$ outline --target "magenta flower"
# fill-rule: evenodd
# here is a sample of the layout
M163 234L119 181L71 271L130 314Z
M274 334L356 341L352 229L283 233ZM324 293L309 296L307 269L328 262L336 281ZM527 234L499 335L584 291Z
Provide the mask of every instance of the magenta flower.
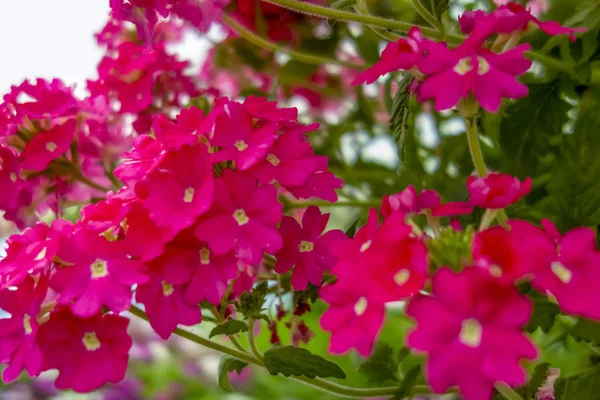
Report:
M43 277L36 285L33 278L28 277L18 286L10 289L1 289L0 294L0 308L11 314L10 318L0 319L0 362L8 364L2 375L4 382L11 382L18 378L24 368L31 377L39 375L41 371L42 355L36 337L39 327L37 319L41 305L46 295L48 286L47 277Z
M319 124L313 124L306 126L299 126L279 136L265 158L258 162L250 171L254 175L257 177L262 184L272 183L276 182L285 188L304 185L312 173L316 171L319 164L318 158L310 151L311 145L306 138L305 132L311 131L317 128Z
M242 173L237 173L230 170L225 170L221 178L215 181L215 188L212 208L207 215L200 220L196 227L196 235L198 239L209 244L210 249L216 254L224 254L233 249L240 260L250 263L259 263L263 256L263 251L274 255L282 246L282 239L275 226L282 214L282 204L277 201L276 189L270 185L257 187L257 180Z
M473 40L467 40L460 46L454 50L441 49L438 53L431 56L431 62L426 66L421 66L421 71L427 76L418 88L418 97L421 102L431 99L435 100L435 109L439 111L454 107L460 99L473 95L484 109L492 113L498 111L502 98L520 98L528 95L528 89L526 85L517 82L516 77L526 72L531 67L531 61L525 58L523 53L531 47L527 44L520 45L502 54L496 54L480 46L475 37Z
M545 238L539 236L541 231L528 230L531 245L530 262L536 266L535 275L531 285L543 294L549 293L556 298L561 309L570 314L578 315L600 321L600 312L597 306L600 283L598 279L598 271L600 271L600 253L596 247L596 240L594 231L589 228L577 228L570 231L561 237L549 220L545 220L544 224L548 232Z
M215 119L214 134L210 142L222 149L213 155L213 162L234 161L238 170L243 171L253 166L266 156L277 136L277 125L273 123L256 124L255 120L244 104L231 101L224 104L212 113L216 113Z
M230 281L238 277L238 262L232 251L221 255L214 254L205 243L199 243L196 239L185 243L178 238L167 247L164 254L151 263L159 265L164 269L164 276L166 281L180 285L186 284L184 292L184 300L191 304L197 304L204 300L214 304L219 304L228 287Z
M126 161L118 165L114 171L115 176L121 180L129 186L133 186L136 182L141 180L156 168L165 156L164 147L162 143L148 135L143 135L135 138L133 144L133 150L129 152L124 153L123 157Z
M151 273L148 282L139 286L136 290L136 300L144 305L151 326L161 338L167 339L179 324L191 326L201 322L202 318L201 310L197 303L193 303L187 302L184 298L185 286L173 284L164 279L164 270L158 269Z
M23 181L20 175L22 168L18 156L11 148L0 145L0 185L3 189L0 195L0 206L2 209L6 209L5 205L9 204L19 192L23 185Z
M323 233L329 220L330 214L321 214L319 207L311 206L306 211L302 219L302 226L292 217L284 216L281 221L280 230L283 241L283 248L274 256L278 259L274 270L278 273L284 273L294 267L291 280L292 286L295 290L305 290L309 282L317 286L321 285L323 272L331 268L335 263L335 259L329 250L331 243L347 238L341 230L331 230Z
M401 192L390 196L384 196L381 207L381 212L385 219L395 211L400 211L407 214L419 214L429 210L433 216L451 216L469 214L472 212L472 207L468 203L460 202L456 202L440 204L440 198L437 192L433 190L422 190L420 194L417 193L413 185L410 185Z
M56 271L50 282L51 287L59 293L58 303L70 306L75 315L83 317L91 317L100 311L103 306L107 306L111 311L118 313L127 310L131 303L131 285L144 283L148 281L148 276L142 272L143 266L140 262L131 260L126 253L126 241L109 242L103 237L84 230L78 230L74 235L67 248L59 248L59 257L70 265Z
M36 134L27 144L21 155L23 169L40 172L47 168L51 161L62 156L64 152L68 149L75 134L76 130L76 120L70 119L62 125L58 125L47 131Z
M531 303L511 286L499 285L481 269L469 267L457 275L447 268L440 269L433 277L433 295L417 295L409 304L405 312L417 321L417 328L409 334L407 341L408 347L427 353L426 376L428 382L435 392L442 393L452 386L457 386L466 400L490 399L496 382L504 382L512 386L523 384L526 379L526 373L520 365L521 358L534 359L537 354L535 347L521 331L531 315Z
M72 389L78 392L89 392L99 388L107 382L116 383L123 380L129 358L128 353L132 345L132 338L126 333L129 322L127 318L109 314L103 316L98 314L86 319L82 319L75 316L67 309L61 309L50 314L50 319L39 328L38 339L44 356L43 369L58 369L59 375L55 383L57 389Z
M493 173L482 178L471 176L467 179L467 185L470 195L469 203L474 206L491 209L501 209L517 202L531 190L532 181L529 177L523 182L509 175Z
M313 157L317 159L317 167L315 171L309 174L304 184L297 186L290 186L285 188L298 199L305 199L313 197L319 198L327 201L334 202L339 198L335 190L336 189L343 187L344 181L338 178L331 172L327 170L328 160L327 156L315 156L312 146L303 157L308 158Z
M213 171L211 162L205 145L200 144L193 146L184 146L177 151L169 151L154 170L147 175L145 179L135 185L135 192L144 202L144 207L150 211L150 217L160 226L170 228L176 232L192 225L197 217L209 209L213 192Z

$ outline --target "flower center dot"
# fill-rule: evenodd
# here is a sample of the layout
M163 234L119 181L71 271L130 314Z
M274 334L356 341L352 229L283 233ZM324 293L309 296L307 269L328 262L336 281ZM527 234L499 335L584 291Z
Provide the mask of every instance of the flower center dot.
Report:
M273 166L276 166L280 164L280 160L273 154L268 154L266 158Z
M367 298L361 297L356 303L354 307L354 311L357 316L361 316L365 313L368 306Z
M29 316L31 315L25 314L23 318L23 325L26 336L32 333L31 317Z
M243 209L239 209L235 211L233 215L234 219L237 221L239 226L243 226L249 222L249 219Z
M473 68L471 57L466 57L461 59L460 59L453 69L457 74L461 75L465 75L474 69Z
M480 323L475 318L471 318L463 321L459 338L460 342L465 345L472 348L476 348L480 345L482 337L482 327Z
M561 263L561 262L556 261L551 263L551 269L552 271L555 275L562 283L567 284L571 281L572 277L572 272Z
M164 296L168 297L169 296L173 294L174 290L173 285L165 281L162 281L161 283Z
M187 203L191 203L193 200L195 192L194 188L190 187L186 189L185 188L184 198L184 202Z
M108 276L107 263L105 260L97 259L97 260L93 262L90 266L90 267L92 278L102 278Z
M57 145L53 142L51 141L47 143L46 146L47 151L52 152L53 152L57 149Z
M394 275L394 280L397 285L401 286L407 283L410 278L410 271L406 269L402 269Z
M489 272L491 276L496 278L500 278L503 274L501 267L497 265L491 265L489 268Z
M369 240L365 242L364 242L360 248L360 252L365 252L371 246L372 242L373 241Z
M101 344L97 337L95 332L86 332L83 337L82 341L85 347L88 351L94 351L98 350L101 346Z
M234 145L238 150L239 151L243 151L247 149L248 147L248 146L244 141L240 140L239 140L235 142Z
M488 61L482 57L481 56L477 56L478 66L478 68L477 72L479 76L487 74L490 70L490 65Z
M10 176L10 179L13 183L17 181L17 177L16 173L12 172L14 173L10 173L9 178Z
M305 241L301 241L299 245L298 246L300 252L309 252L313 251L314 247L314 244L311 242Z
M45 246L38 254L34 259L34 261L40 261L46 257L47 252L47 248Z
M200 260L202 265L206 265L210 263L210 250L207 248L202 248L200 251Z

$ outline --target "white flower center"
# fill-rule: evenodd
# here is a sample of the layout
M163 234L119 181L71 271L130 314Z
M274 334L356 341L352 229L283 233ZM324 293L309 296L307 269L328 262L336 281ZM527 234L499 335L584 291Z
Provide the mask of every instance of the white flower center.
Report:
M237 221L239 226L243 226L249 222L249 218L248 217L243 209L238 209L234 212L233 216L236 221Z
M191 187L185 189L184 198L184 202L187 203L191 203L193 200L195 192L195 189Z
M238 150L239 151L243 151L247 149L248 147L248 146L244 141L240 140L239 140L235 142L234 145Z
M406 269L402 269L394 275L394 280L397 285L401 286L407 283L411 276L410 271Z
M208 265L210 262L210 250L207 248L202 248L200 251L200 260L202 265Z
M503 272L500 266L494 264L489 267L489 272L492 277L499 278L503 275Z
M32 333L31 317L29 316L31 315L25 314L23 318L23 325L26 336Z
M107 263L105 260L97 259L90 266L91 274L92 278L102 278L107 276L108 274Z
M368 306L368 303L366 298L365 297L361 297L356 303L354 307L354 311L357 316L361 316L365 313Z
M161 284L162 284L163 294L164 296L168 297L173 294L174 290L173 285L165 281L162 281Z
M561 263L561 262L556 261L551 263L551 269L552 271L555 275L562 283L567 284L571 281L572 277L572 272Z
M366 252L364 251L368 250L372 243L372 240L366 240L368 241L364 242L360 248L360 252Z
M476 348L480 345L482 337L482 327L480 323L475 318L471 318L463 321L459 338L460 342L465 345L472 348Z
M273 166L276 166L280 164L280 160L273 154L268 154L266 158Z
M488 61L482 57L481 56L477 56L478 66L477 74L481 76L487 74L490 70L490 65Z
M471 57L467 57L460 59L453 69L457 74L461 75L465 75L468 73L473 70L472 60Z
M40 261L46 257L47 252L47 248L45 246L38 254L34 259L34 261Z
M57 145L53 142L51 141L46 144L46 150L50 152L54 152L57 148Z
M101 346L101 344L97 337L95 332L86 332L83 337L82 341L85 347L88 351L94 351L98 350Z
M306 241L302 240L298 246L300 252L309 252L313 251L314 248L314 244L311 242Z
M10 179L13 183L17 181L17 177L16 173L12 172L12 174L11 172L9 176L10 178Z

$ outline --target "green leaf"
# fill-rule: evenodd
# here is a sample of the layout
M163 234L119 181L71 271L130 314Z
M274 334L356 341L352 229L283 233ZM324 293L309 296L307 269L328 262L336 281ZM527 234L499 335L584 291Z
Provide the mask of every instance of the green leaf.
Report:
M429 0L430 4L430 9L434 17L439 21L441 21L441 17L443 13L449 9L449 0Z
M468 264L471 256L471 247L474 227L470 225L461 231L457 231L451 228L443 229L440 233L439 237L435 240L428 242L430 258L432 262L434 271L444 266L448 266L453 270L458 272L462 270L463 266Z
M397 364L394 360L394 349L389 345L381 342L376 344L373 354L359 366L359 371L366 376L369 382L379 384L389 380L397 381L396 370L397 372Z
M282 374L287 377L292 376L305 376L311 379L317 377L325 378L332 377L341 379L345 379L346 375L342 369L336 364L320 356L312 354L308 350L291 346L275 346L268 350L264 355L264 362L265 366L271 375Z
M566 400L598 399L600 394L600 364L571 379L566 379L566 386L563 398ZM555 391L558 383L558 380L555 385ZM555 400L559 398L555 396Z
M600 323L582 318L580 318L571 330L570 334L575 340L579 341L583 340L583 341L595 344L600 346Z
M560 81L555 81L550 83L536 84L529 84L529 95L513 103L507 108L506 113L500 124L500 144L506 158L511 164L508 172L523 179L528 176L535 176L540 158L548 155L552 149L552 140L559 137L563 134L563 127L568 120L567 112L572 108L561 96Z
M353 118L357 121L361 121L369 128L373 126L375 122L373 115L373 111L371 106L363 91L362 86L355 87L357 107L353 114Z
M235 370L239 375L242 371L248 364L244 362L234 358L230 356L222 356L219 363L218 374L218 383L221 388L222 389L227 392L233 392L233 389L229 383L228 374Z
M408 119L410 115L410 110L409 106L410 94L408 89L412 81L412 76L407 73L402 73L401 76L398 89L394 97L392 105L389 127L390 133L397 144L401 160L405 158L404 156L406 135L408 131Z
M399 399L410 398L411 396L412 389L416 383L417 379L421 373L422 365L416 365L409 369L406 373L402 381L401 381L399 389L394 396L393 399Z
M535 396L541 386L545 383L550 364L545 362L544 363L538 364L535 368L532 376L528 384L528 391L530 395Z
M533 312L529 322L525 329L529 332L534 332L537 328L541 328L543 332L548 332L554 324L555 317L560 313L560 309L555 303L551 302L544 296L537 293L537 292L532 291L527 295L532 299L533 305Z
M240 295L239 300L234 302L237 311L243 314L246 318L259 319L264 319L262 312L268 288L268 283L263 281L259 284L250 292L245 292Z
M270 63L270 57L266 57L259 54L256 48L249 45L246 41L237 39L231 42L231 44L237 55L247 64L255 70L260 71L264 70Z
M560 378L555 381L554 386L554 400L559 400L568 399L565 395L566 390L567 386L567 380L568 379Z
M245 322L237 320L232 319L228 319L228 320L216 326L210 333L209 338L219 335L230 335L235 334L240 332L244 332L248 331L248 326Z

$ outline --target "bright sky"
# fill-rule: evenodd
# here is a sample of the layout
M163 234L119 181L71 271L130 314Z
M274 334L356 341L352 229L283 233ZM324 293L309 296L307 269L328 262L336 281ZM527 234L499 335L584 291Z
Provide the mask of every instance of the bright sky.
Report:
M107 18L109 0L0 0L0 96L7 92L11 85L17 84L26 78L33 79L40 77L45 78L59 77L69 84L83 85L86 79L95 77L95 68L102 55L102 51L95 43L93 34L102 28Z

